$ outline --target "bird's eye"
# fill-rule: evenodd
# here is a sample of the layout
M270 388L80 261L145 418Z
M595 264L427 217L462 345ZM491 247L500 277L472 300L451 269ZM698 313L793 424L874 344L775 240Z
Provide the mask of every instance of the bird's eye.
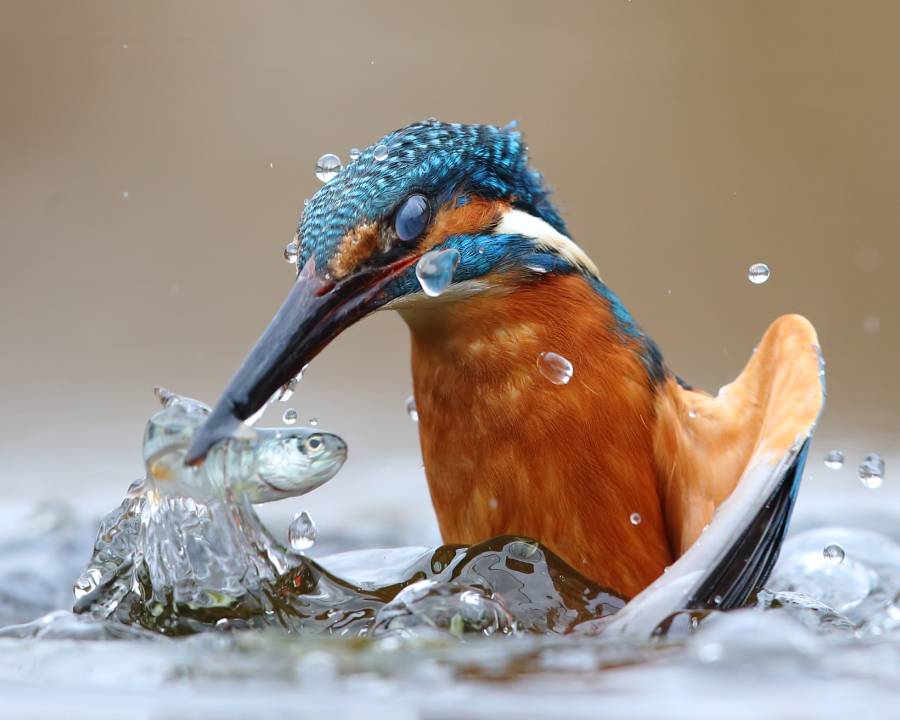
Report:
M400 207L395 216L395 231L399 239L403 242L411 242L419 238L427 226L430 219L431 211L428 199L420 194L413 194L408 197Z

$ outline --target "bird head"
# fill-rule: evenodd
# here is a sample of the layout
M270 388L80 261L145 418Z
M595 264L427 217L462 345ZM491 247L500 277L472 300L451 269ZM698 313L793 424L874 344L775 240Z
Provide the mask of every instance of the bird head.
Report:
M504 283L524 281L550 271L597 273L591 262L567 236L565 225L549 199L540 175L530 167L523 138L513 127L449 124L428 120L392 132L363 151L310 198L298 226L298 276L288 297L221 397L205 426L196 435L186 461L197 464L213 444L232 435L243 421L258 411L341 331L368 314L384 307L406 307L434 301L416 268L426 255L448 251L437 269L449 274L443 300L489 291Z

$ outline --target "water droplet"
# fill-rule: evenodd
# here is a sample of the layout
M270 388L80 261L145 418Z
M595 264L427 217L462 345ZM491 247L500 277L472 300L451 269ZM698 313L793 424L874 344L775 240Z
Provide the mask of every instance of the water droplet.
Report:
M290 400L294 394L299 381L299 378L293 378L282 386L279 396L279 400L282 402L286 402Z
M122 198L124 199L128 199L129 197L129 192L127 191L123 191L122 194Z
M282 418L283 422L288 425L293 425L297 421L298 415L296 409L291 408L284 411Z
M376 161L382 161L388 158L388 150L387 146L383 144L380 144L375 147L373 152L373 156Z
M83 573L75 582L73 590L76 599L79 599L97 588L101 578L101 574L98 568L90 568Z
M688 412L688 417L692 419L696 418L697 417L697 413L694 409L690 409Z
M418 422L419 416L414 396L410 395L406 400L405 405L406 411L410 419L414 422Z
M824 462L827 468L834 470L838 470L842 468L844 463L844 455L842 451L838 450L832 450L827 453L824 459Z
M709 664L719 662L724 656L724 647L719 643L706 643L697 648L697 657L702 663Z
M542 352L538 357L537 362L537 366L542 375L543 375L553 383L559 385L567 384L571 380L574 370L572 363L564 357L554 352Z
M441 250L434 250L427 253L420 258L416 266L416 275L425 294L431 297L439 296L445 291L452 281L453 275L460 261L460 252L453 247Z
M356 161L361 155L361 151L357 148L350 148L349 155L349 159L352 161Z
M714 596L713 601L714 605L719 606L722 604L723 599L721 595L718 595Z
M881 325L880 318L873 315L868 315L864 320L863 326L865 331L870 334L876 334L879 332Z
M640 524L642 519L640 514L636 512L632 512L630 516L630 521L632 525L636 525Z
M477 253L480 255L484 255L485 251L484 247L479 246L477 249Z
M748 278L752 284L763 284L770 278L770 268L764 263L754 263L748 270Z
M321 182L326 183L336 177L342 169L342 163L338 156L331 153L327 153L320 157L316 164L315 175Z
M310 417L308 422L310 426L314 427L318 426L319 422L317 418L315 417Z
M309 204L310 201L307 197L305 200L304 198L303 205L305 209Z
M859 468L859 476L860 480L865 487L872 489L877 489L882 485L885 468L885 463L882 457L876 453L867 454Z
M289 544L296 551L302 551L308 549L314 544L317 534L317 528L314 522L307 512L304 511L294 516L289 526L288 533Z
M284 257L285 261L292 265L297 263L299 254L299 246L296 240L293 240L286 245L284 249Z
M127 50L129 46L127 43L123 43L121 46L123 50Z
M832 565L838 565L842 563L845 558L845 552L842 546L837 543L831 543L824 548L823 555L826 561Z
M269 164L270 169L274 168L274 164L275 163L271 162Z

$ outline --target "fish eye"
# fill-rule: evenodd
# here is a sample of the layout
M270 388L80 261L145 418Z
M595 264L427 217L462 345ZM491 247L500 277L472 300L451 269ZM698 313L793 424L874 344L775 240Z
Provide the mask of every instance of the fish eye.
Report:
M418 194L411 194L399 208L395 216L394 229L400 241L408 243L418 239L424 231L430 221L431 213L430 203L424 195Z
M307 450L312 454L317 454L324 449L324 442L322 436L318 434L313 434L306 441Z

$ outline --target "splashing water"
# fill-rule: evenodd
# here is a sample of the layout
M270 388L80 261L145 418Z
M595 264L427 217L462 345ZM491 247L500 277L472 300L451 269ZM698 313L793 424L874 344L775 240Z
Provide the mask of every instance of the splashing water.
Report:
M328 153L321 156L316 164L315 175L321 182L326 183L335 178L343 168L342 162L338 156L332 153Z
M757 285L762 284L768 281L771 273L769 267L764 263L755 263L749 267L747 277L750 282Z
M553 383L559 385L567 384L571 379L574 372L574 368L571 362L563 356L553 352L542 352L538 357L537 362L537 366L542 375Z
M870 489L876 489L882 486L884 477L885 467L885 463L882 457L876 453L867 454L859 468L858 472L861 483L866 487Z
M454 248L430 251L422 256L416 264L416 276L425 294L431 297L441 296L452 282L453 275L460 262L460 252Z

